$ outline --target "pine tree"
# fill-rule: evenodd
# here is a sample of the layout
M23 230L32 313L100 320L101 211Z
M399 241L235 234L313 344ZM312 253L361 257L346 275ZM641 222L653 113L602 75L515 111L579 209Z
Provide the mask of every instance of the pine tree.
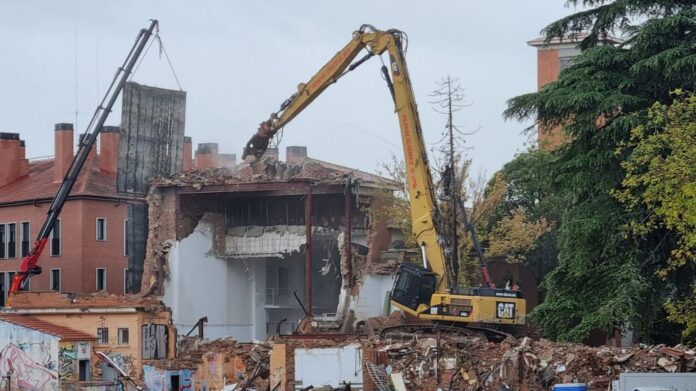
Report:
M669 230L655 231L638 237L627 233L626 227L650 213L644 208L628 209L611 194L620 187L625 176L621 163L631 151L620 147L630 140L632 129L647 122L647 109L656 102L668 104L673 100L669 92L678 89L694 92L696 85L696 7L691 0L570 0L569 4L590 7L552 23L544 31L548 40L585 32L590 33L582 42L583 53L560 75L559 80L546 86L541 91L512 98L505 113L506 118L521 119L533 118L547 126L560 125L571 141L556 153L556 162L549 171L553 189L562 206L558 235L559 265L545 279L546 299L531 316L545 336L555 339L581 341L593 330L610 331L616 327L628 324L641 328L646 336L655 328L655 320L662 314L668 282L655 274L669 256L674 241ZM606 37L618 33L625 41L618 45L606 44Z

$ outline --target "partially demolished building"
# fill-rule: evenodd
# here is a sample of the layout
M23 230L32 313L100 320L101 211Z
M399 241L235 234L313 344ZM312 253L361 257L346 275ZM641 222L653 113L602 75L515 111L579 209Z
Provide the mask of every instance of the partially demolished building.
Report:
M320 329L346 330L357 320L384 314L388 301L386 294L390 290L395 263L382 259L380 255L396 237L383 222L370 221L366 208L378 199L380 192L396 189L397 183L378 176L309 158L304 147L288 147L287 162L280 162L274 154L252 165L241 164L236 169L218 168L192 171L153 183L148 197L149 211L149 237L141 292L163 295L165 303L172 308L176 326L182 334L194 326L200 318L207 317L206 336L214 338L229 335L240 341L266 338L269 334L293 332L307 313L313 314L313 326Z

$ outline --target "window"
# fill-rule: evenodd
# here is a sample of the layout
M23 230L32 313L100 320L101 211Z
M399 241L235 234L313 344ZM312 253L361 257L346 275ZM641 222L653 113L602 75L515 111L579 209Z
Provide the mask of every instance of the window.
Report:
M16 223L8 223L7 226L8 235L7 256L9 258L15 258L16 256L17 240Z
M128 345L129 343L129 329L127 328L119 328L118 331L118 344L121 345Z
M30 248L31 233L30 230L30 222L21 222L21 257L25 257L29 254Z
M102 291L106 289L106 269L104 268L97 268L96 271L96 290L98 291Z
M127 294L128 292L128 268L124 269L124 285L123 283L124 294Z
M50 247L51 256L61 256L61 220L57 219L54 225L51 235L51 249Z
M0 224L0 258L6 258L6 227L4 224Z
M7 286L5 282L5 272L0 272L0 307L4 307L5 305L5 299L7 296Z
M53 291L60 291L61 289L61 270L59 269L51 269L50 272L50 290Z
M97 344L100 345L108 345L109 341L108 330L108 328L97 328Z
M107 237L107 230L106 232L107 226L106 219L104 218L97 218L96 221L96 240L99 241L105 241Z
M124 256L129 256L129 247L130 243L129 238L129 220L125 218L124 223L123 231L124 235Z

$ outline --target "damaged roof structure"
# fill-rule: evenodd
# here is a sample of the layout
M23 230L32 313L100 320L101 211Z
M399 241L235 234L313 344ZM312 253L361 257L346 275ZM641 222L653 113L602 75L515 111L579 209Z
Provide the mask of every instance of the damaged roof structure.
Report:
M273 154L252 165L242 164L233 169L217 168L190 171L152 182L148 197L150 230L141 293L159 295L173 311L175 324L183 333L200 319L207 316L206 334L215 337L233 336L240 341L264 339L278 329L286 332L295 330L307 313L313 315L314 326L332 329L350 328L356 320L383 314L395 264L382 261L379 254L396 238L383 222L371 221L365 210L382 191L397 189L397 183L379 176L306 157L306 148L288 147L288 162L282 162Z

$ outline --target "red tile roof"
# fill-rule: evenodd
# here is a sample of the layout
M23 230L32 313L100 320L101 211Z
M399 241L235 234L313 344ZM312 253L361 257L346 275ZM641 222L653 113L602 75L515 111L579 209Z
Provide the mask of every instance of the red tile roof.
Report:
M63 341L88 341L95 340L95 337L87 333L51 323L31 316L23 315L0 314L0 321L8 322L45 333L59 337Z
M51 199L55 196L60 186L60 182L54 182L54 159L30 162L28 175L14 182L0 188L0 204L34 200ZM116 175L104 173L99 170L99 157L89 157L86 162L71 192L71 196L94 196L119 197L116 188Z

